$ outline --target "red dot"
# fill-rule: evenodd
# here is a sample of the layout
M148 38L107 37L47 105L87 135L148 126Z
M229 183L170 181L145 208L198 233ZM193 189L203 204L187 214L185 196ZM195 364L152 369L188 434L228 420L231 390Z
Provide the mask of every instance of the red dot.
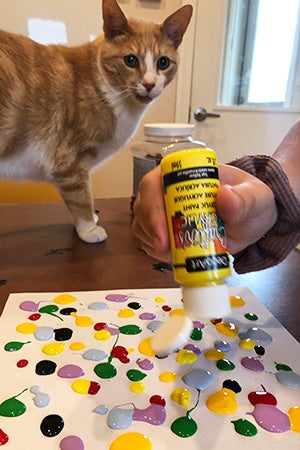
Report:
M31 315L27 318L32 321L37 321L41 316L41 314L39 313L35 313Z
M216 325L218 323L222 322L223 319L221 318L214 318L216 319L211 319L211 323L214 325Z
M91 395L95 395L100 389L100 384L96 382L92 381L90 383L90 388L89 386L88 393Z
M158 395L153 395L152 397L151 395L150 402L152 404L156 404L164 407L166 404L165 399L162 397Z
M0 430L0 445L3 445L7 443L9 439L8 435L1 429Z
M107 323L103 322L99 322L94 325L94 329L97 331L99 331L103 329L107 326Z
M167 305L163 305L165 306L162 306L162 309L166 312L167 312L171 311L171 307Z
M29 360L23 359L22 359L18 361L16 365L18 366L16 367L22 368L27 366L29 362L27 361Z

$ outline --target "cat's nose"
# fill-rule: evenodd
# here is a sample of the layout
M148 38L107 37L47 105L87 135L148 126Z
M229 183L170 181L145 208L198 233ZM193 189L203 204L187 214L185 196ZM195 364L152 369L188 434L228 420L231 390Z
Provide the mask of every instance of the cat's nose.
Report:
M147 91L148 93L154 88L155 84L156 83L149 83L151 82L147 83L149 82L144 82L143 85Z

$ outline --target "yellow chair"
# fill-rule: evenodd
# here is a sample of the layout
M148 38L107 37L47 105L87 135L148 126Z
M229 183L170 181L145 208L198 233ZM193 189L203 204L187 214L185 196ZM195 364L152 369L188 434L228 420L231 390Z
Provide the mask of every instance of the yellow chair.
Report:
M38 202L42 202L55 201L62 200L60 195L57 190L54 186L45 182L23 181L14 181L0 180L0 203L15 203Z

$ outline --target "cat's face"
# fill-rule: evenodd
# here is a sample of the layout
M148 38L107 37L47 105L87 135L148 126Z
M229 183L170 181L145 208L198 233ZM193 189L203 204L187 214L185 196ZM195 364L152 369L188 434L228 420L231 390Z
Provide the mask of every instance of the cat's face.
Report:
M127 18L115 0L102 0L104 37L100 47L98 63L101 68L101 72L109 85L126 99L132 98L143 104L149 103L161 94L164 88L174 77L177 71L178 59L177 48L180 44L192 14L192 9L191 5L186 5L171 15L161 25Z
M151 24L143 24L131 21L131 25L134 30L134 34L122 35L110 41L105 40L102 44L100 62L104 75L108 80L110 85L125 97L131 97L142 103L148 103L160 95L165 87L174 77L177 71L178 57L176 50L166 39L158 26Z

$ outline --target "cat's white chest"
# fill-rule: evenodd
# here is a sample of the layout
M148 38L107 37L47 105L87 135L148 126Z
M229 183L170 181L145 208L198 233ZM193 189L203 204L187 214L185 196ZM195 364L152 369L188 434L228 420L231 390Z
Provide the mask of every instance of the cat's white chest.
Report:
M148 106L143 104L139 105L135 105L135 107L129 106L125 104L121 104L123 105L114 106L114 112L116 119L116 123L113 135L103 146L99 155L99 163L108 157L113 155L116 151L123 147L132 137L135 133L146 110Z

